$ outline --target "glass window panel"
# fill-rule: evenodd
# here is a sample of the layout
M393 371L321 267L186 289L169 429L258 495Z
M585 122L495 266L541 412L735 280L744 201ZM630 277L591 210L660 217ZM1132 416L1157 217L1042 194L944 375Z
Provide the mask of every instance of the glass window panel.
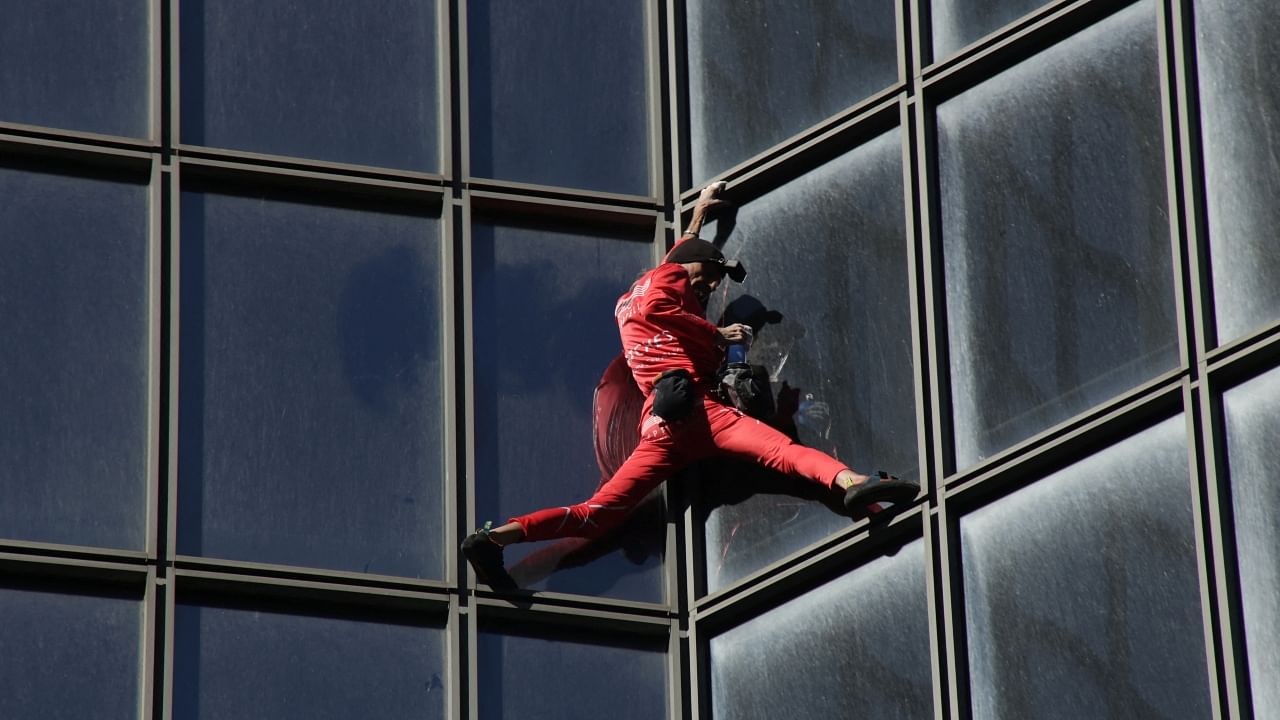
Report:
M1177 416L978 510L960 521L968 648L974 718L1195 718L1211 716L1183 417Z
M1254 716L1260 718L1280 718L1280 686L1273 680L1280 676L1280 528L1276 524L1273 509L1280 505L1280 457L1275 450L1275 441L1280 435L1280 370L1273 371L1229 391L1224 396L1231 479L1231 493L1248 652Z
M653 720L668 717L666 645L665 639L652 643L621 646L582 642L566 638L557 640L480 632L478 639L479 720L499 720L503 718L556 718L560 720L594 720L602 716L615 720Z
M1155 4L1139 3L938 107L941 199L956 462L961 469L1177 366L1178 355L1157 73Z
M905 476L916 477L915 408L900 136L892 131L742 207L734 220L710 224L704 235L727 236L724 252L741 260L749 272L744 284L726 282L713 296L708 317L737 320L743 316L769 319L757 334L747 360L767 369L780 411L777 427L863 471L883 469ZM825 499L839 509L839 497L809 483L723 462L705 467L701 486L706 519L707 585L712 592L849 524L849 520L814 501Z
M391 624L364 619L291 615L253 610L179 604L175 611L173 716L177 720L232 718L260 718L312 720L362 718L429 720L446 717L447 680L444 632L441 628Z
M228 195L185 193L182 200L181 434L178 548L184 554L418 577L440 577L443 573L441 327L438 221L429 218Z
M0 587L0 646L4 654L4 670L0 674L0 712L6 720L81 720L85 718L139 718L139 686L142 608L138 597L101 597L35 589L21 589Z
M934 59L941 60L971 43L1030 13L1047 4L1050 0L930 0L930 9Z
M145 543L148 399L148 191L146 186L97 178L54 175L0 167L0 318L0 458L0 538L141 549Z
M149 134L149 57L150 29L149 0L59 0L55 2L10 2L4 4L4 21L0 23L0 122L12 122L107 134L141 137Z
M469 0L467 7L470 121L470 171L472 175L515 181L642 195L650 194L648 130L646 100L646 3L636 0Z
M878 559L818 589L806 594L710 640L712 712L715 718L849 717L866 718L922 718L932 716L932 682L925 565L923 544L918 541L889 556Z
M1280 222L1280 154L1280 94L1273 71L1280 63L1280 45L1274 41L1280 33L1280 15L1273 0L1205 0L1196 2L1195 19L1208 219L1218 335L1224 343L1261 325L1280 318L1280 256L1273 232Z
M473 230L473 274L477 517L498 522L539 508L577 503L591 496L601 480L593 445L593 392L606 367L622 351L613 313L615 302L640 272L652 265L652 243L651 229L629 237L603 233L595 236L529 227L478 225ZM661 563L665 546L665 517L660 501L643 504L617 537L590 543L577 539L514 545L505 550L506 563L521 585L541 589L654 601L663 600Z
M895 4L876 0L695 0L687 4L688 59L692 174L696 184L851 106L898 80Z
M182 4L181 129L183 143L422 171L438 170L439 120L436 2L417 0L384 0L373 4L330 0L185 0Z

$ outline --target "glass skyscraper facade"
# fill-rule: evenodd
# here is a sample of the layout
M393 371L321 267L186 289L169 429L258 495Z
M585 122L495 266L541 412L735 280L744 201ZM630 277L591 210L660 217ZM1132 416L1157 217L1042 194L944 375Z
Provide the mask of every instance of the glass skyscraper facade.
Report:
M1280 503L1280 204L1280 87L1270 77L1280 55L1280 7L1267 0L387 0L0 0L0 718L783 718L1280 718L1280 534L1268 510ZM704 229L752 272L712 298L708 316L760 325L749 359L768 370L780 426L863 471L883 468L921 482L922 497L885 523L850 522L809 486L725 461L682 471L608 539L511 546L506 561L524 590L507 594L476 583L457 545L480 522L585 499L602 479L593 448L593 388L618 351L613 301L680 236L701 186L720 179L735 206Z

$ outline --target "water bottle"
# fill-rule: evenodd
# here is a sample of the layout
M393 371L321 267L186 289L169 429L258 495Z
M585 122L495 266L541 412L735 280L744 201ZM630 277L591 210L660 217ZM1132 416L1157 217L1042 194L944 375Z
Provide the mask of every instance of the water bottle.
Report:
M747 353L753 340L753 334L749 326L747 326L747 335L745 340L741 342L732 344L728 346L726 356L726 362L731 365L734 364L745 364Z

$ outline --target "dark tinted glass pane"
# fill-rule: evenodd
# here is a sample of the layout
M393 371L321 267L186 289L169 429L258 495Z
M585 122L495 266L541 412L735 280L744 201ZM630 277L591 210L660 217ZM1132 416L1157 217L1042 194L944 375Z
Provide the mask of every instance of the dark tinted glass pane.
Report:
M687 4L688 57L692 176L699 183L893 84L898 79L895 4L876 0L693 0Z
M0 377L0 537L27 540L141 549L145 541L148 366L148 192L143 185L0 168Z
M900 143L898 133L889 133L748 204L738 212L731 232L727 221L709 227L706 236L729 234L724 253L741 260L749 272L744 284L725 283L711 300L709 317L767 323L760 328L747 360L767 369L779 412L774 425L859 470L884 469L915 477L916 447L910 317ZM721 462L704 468L702 486L706 527L708 589L714 591L843 527L850 521L815 500L838 501L838 497L812 484Z
M442 629L327 617L297 616L248 610L179 605L175 613L173 715L176 720L235 718L259 718L311 720L367 718L427 720L446 717L445 637Z
M85 718L139 718L139 691L141 611L140 600L121 597L95 597L43 591L0 588L0 646L4 652L3 669L0 673L0 707L6 720L81 720Z
M1226 393L1225 398L1232 499L1249 664L1255 718L1280 718L1280 686L1272 680L1280 676L1280 529L1275 521L1274 508L1280 505L1280 457L1275 450L1275 441L1280 435L1280 370L1273 371Z
M808 593L711 640L710 647L713 708L715 718L923 718L932 716L932 683L923 544L916 542L888 557L880 558L817 590Z
M650 193L645 54L645 4L639 0L468 0L467 9L470 92L470 169L472 175L515 181L642 195Z
M479 720L499 720L503 718L556 718L560 720L595 720L603 716L615 720L656 720L667 717L666 654L658 650L641 647L620 647L563 640L553 640L486 633L481 633L478 640Z
M438 128L436 3L420 0L384 0L373 4L330 0L185 0L182 4L182 85L181 130L183 143L424 171L438 169Z
M149 89L149 0L62 0L3 3L4 19L0 24L0 122L12 122L126 136L148 135Z
M440 325L440 269L437 221L426 218L235 196L186 193L182 203L182 268L179 552L240 560L305 565L369 573L437 577L443 574Z
M1280 258L1274 232L1280 221L1280 139L1276 119L1280 117L1280 92L1273 73L1280 64L1280 13L1272 0L1204 0L1196 3L1195 14L1208 217L1219 339L1226 342L1280 316Z
M593 236L530 228L479 225L473 230L473 271L477 517L498 522L544 507L573 504L589 498L602 480L593 449L593 392L607 365L622 351L613 312L615 302L639 273L651 265L652 244L603 233ZM660 502L644 503L618 537L591 543L575 539L509 546L505 558L516 579L526 587L656 601L663 598L661 565L665 543L664 513ZM651 239L650 230L638 239Z
M934 60L940 60L969 44L993 32L1027 14L1047 4L1049 0L930 0L930 6Z
M1157 70L1155 4L1143 1L938 107L942 221L957 466L965 467L1174 367L1178 360Z
M960 524L974 717L986 718L1209 718L1209 699L1183 417L1179 415L963 518Z

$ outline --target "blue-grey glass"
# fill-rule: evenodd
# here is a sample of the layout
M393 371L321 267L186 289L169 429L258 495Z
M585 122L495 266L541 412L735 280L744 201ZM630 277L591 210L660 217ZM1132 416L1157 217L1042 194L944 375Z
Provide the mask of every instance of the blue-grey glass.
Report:
M373 4L328 0L184 0L181 7L181 138L183 143L420 171L436 171L439 163L438 43L434 0L383 0Z
M1210 704L1183 416L1176 416L961 518L960 528L973 716L980 718L1173 718L1210 718Z
M860 471L889 470L901 476L916 477L917 453L907 247L905 229L900 136L891 131L741 208L734 219L708 225L705 237L725 237L725 255L741 260L749 272L744 284L725 282L711 299L709 317L717 320L763 322L746 359L767 369L779 412L774 425ZM706 517L707 585L712 592L849 524L849 519L831 510L840 508L837 494L813 483L722 462L705 466L699 492Z
M0 24L0 122L12 122L107 134L141 137L149 134L150 21L149 0L62 0L3 3L4 20Z
M525 227L478 225L473 230L474 375L477 517L500 524L512 516L586 500L602 480L593 449L593 392L605 368L622 351L613 313L615 301L651 263L651 231L630 238L607 232L591 235ZM663 600L662 560L665 547L665 517L660 498L650 498L614 538L593 542L574 539L509 546L504 556L515 578L524 587L650 601Z
M1280 676L1280 529L1275 521L1274 508L1280 505L1280 455L1275 450L1275 441L1280 435L1280 370L1274 370L1225 393L1224 399L1229 455L1231 492L1239 570L1254 718L1280 718L1280 685L1273 681Z
M1155 3L1144 0L942 105L937 109L943 240L956 466L964 468L1177 366L1178 352L1157 68Z
M1280 317L1280 248L1274 236L1280 221L1280 123L1280 95L1273 69L1280 65L1280 13L1272 0L1199 0L1194 7L1208 222L1218 336L1225 343Z
M148 411L148 192L145 185L0 168L0 362L0 538L139 549L145 544Z
M922 719L933 715L928 609L923 544L917 541L710 640L711 688L714 718L734 719L819 718Z
M898 81L895 4L878 0L695 0L687 4L689 112L692 175L695 185L818 123Z
M638 0L471 0L467 4L470 123L470 171L472 175L514 181L641 195L650 195L648 127L646 100L646 3Z
M185 193L182 198L180 437L178 551L184 554L414 577L441 577L448 547L444 544L440 276L438 221L430 218L227 195Z
M941 60L973 42L1030 13L1047 4L1050 0L930 0L930 9L934 60Z
M179 605L175 611L173 677L173 717L177 720L257 718L312 720L363 718L428 720L446 717L447 676L444 631L438 627L389 624L365 619L289 615L248 609Z
M555 718L559 720L594 720L603 716L613 720L657 720L668 717L666 653L655 647L621 647L563 639L555 640L481 632L477 644L479 720L500 720L504 718ZM661 641L655 645L665 648L667 642Z
M7 720L81 720L85 718L140 718L141 625L142 615L141 603L137 598L92 596L28 589L0 588L0 647L4 655L4 668L0 675L0 714Z

